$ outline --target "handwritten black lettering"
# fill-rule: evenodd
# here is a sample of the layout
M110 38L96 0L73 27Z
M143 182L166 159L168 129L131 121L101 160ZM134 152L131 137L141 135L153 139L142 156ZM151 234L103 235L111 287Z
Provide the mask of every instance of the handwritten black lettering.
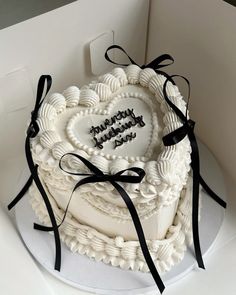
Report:
M145 123L141 114L141 116L137 116L134 114L134 110L129 108L123 111L119 111L109 119L105 119L102 124L101 124L97 126L93 126L91 127L89 132L93 134L93 138L95 142L95 147L98 147L99 149L103 149L103 144L108 141L115 137L119 136L127 130L135 126L145 127ZM115 148L123 144L124 143L134 139L136 137L136 133L131 133L125 136L120 139L116 139L115 142ZM128 117L132 119L127 122L123 122L122 124L121 120L123 120ZM101 133L104 133L98 139L97 135ZM106 134L103 132L107 130ZM112 126L115 125L116 123L116 126Z
M115 140L114 143L114 147L115 149L120 146L129 141L131 141L136 137L136 133L131 132L131 133L126 135L125 137L121 137L121 138Z

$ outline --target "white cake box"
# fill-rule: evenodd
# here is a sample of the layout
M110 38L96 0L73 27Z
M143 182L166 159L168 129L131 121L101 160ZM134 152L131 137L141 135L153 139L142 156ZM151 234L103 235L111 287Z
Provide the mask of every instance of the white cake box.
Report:
M121 44L127 51L140 65L151 60L162 53L169 53L173 55L176 61L170 72L183 74L190 79L192 87L191 103L190 108L192 118L197 121L197 134L211 149L224 169L235 179L235 162L234 151L236 147L235 137L231 137L232 128L235 124L234 109L235 105L234 94L235 60L234 53L236 45L234 24L236 12L232 6L222 1L216 3L210 0L200 3L191 2L186 5L185 1L149 1L144 0L120 1L95 1L79 1L18 24L0 31L0 54L1 58L0 77L0 160L2 164L1 175L1 196L0 201L5 207L15 193L15 187L11 184L16 183L24 164L24 136L26 123L33 105L38 77L44 73L50 73L53 77L53 91L61 91L70 85L77 84L82 85L93 79L90 67L89 43L100 35L112 31L115 43ZM231 238L235 235L235 231L231 230L226 238ZM56 290L56 283L49 277L49 281ZM199 16L195 18L189 18L194 14ZM230 147L225 153L225 145ZM64 290L69 290L67 286L63 285Z

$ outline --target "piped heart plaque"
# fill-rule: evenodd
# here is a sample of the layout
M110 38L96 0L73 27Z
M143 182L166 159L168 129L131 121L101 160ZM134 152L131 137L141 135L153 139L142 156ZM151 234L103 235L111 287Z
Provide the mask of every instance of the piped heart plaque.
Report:
M152 155L154 147L157 146L160 141L158 134L158 125L157 116L153 109L152 101L145 95L137 93L121 93L108 104L100 108L81 110L71 117L66 128L68 137L75 146L88 152L88 151L106 156L108 154L116 157L123 156L130 156L149 157Z

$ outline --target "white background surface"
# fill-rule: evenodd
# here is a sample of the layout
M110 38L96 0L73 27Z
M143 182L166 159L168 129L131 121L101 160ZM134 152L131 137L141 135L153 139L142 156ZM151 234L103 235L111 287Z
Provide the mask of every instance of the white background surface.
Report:
M148 0L92 0L81 0L43 15L0 31L0 164L0 200L2 207L0 214L0 232L1 236L0 257L0 293L6 295L32 294L81 295L85 293L67 285L54 278L38 266L24 248L13 224L6 214L6 204L14 197L20 171L25 164L23 153L24 130L33 102L38 76L43 73L51 73L54 78L54 90L61 91L70 84L82 85L92 78L89 68L87 45L89 41L106 31L111 29L115 31L115 41L125 47L133 58L142 64L144 60L148 19ZM206 260L207 271L195 271L179 282L167 288L165 295L179 295L220 294L234 295L236 291L235 275L236 271L236 214L235 153L236 145L235 138L230 139L230 132L235 124L235 49L236 9L220 0L188 1L153 0L150 18L149 33L148 60L164 52L171 52L176 58L176 72L186 74L191 80L193 91L192 112L199 125L198 133L203 140L214 151L226 170L225 176L228 193L228 208L223 226L212 254ZM214 116L209 105L214 102ZM104 5L108 5L107 11Z

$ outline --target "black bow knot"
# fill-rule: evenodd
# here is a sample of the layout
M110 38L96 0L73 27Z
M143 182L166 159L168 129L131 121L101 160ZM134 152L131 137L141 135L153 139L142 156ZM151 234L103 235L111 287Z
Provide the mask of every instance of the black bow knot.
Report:
M174 145L178 143L188 135L189 135L194 132L195 123L193 120L189 119L188 119L184 124L175 130L168 134L163 137L162 139L165 146L169 146Z
M37 112L35 112L35 110L31 112L31 120L27 130L27 134L30 138L34 138L38 133L39 131L39 127L37 123Z

